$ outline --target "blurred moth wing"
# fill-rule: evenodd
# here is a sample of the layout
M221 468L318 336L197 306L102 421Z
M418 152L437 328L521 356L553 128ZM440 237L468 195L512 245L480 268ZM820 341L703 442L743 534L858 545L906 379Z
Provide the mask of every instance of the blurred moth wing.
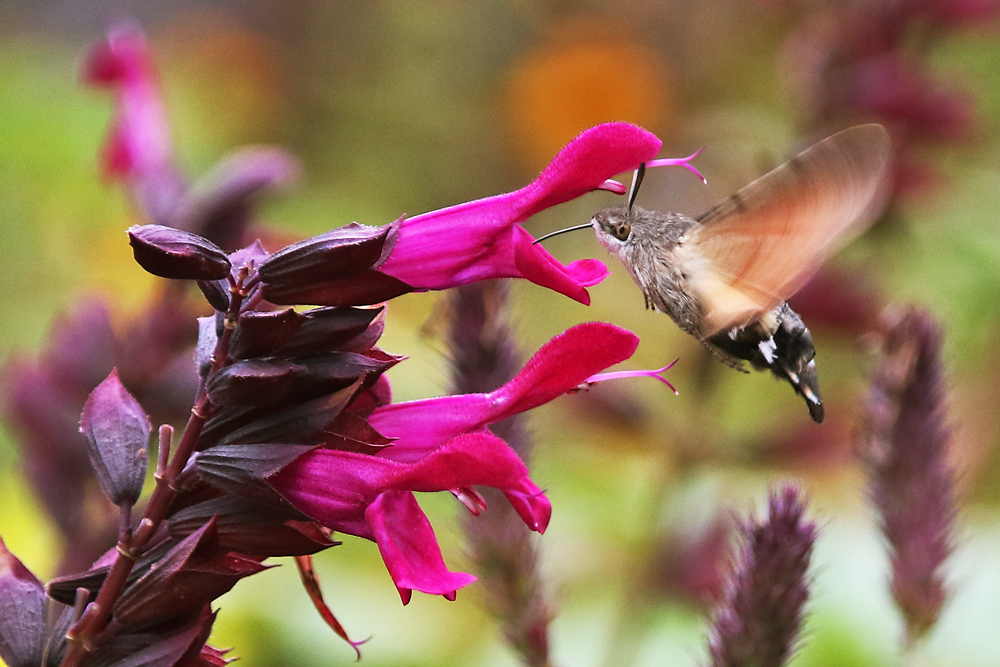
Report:
M795 293L831 254L866 229L880 212L887 196L886 177L890 154L890 140L885 128L874 123L843 130L816 144L728 197L697 219L697 224L686 232L681 244L699 266L690 275L690 287L698 296L705 312L702 328L703 339L735 326L742 326L768 312Z

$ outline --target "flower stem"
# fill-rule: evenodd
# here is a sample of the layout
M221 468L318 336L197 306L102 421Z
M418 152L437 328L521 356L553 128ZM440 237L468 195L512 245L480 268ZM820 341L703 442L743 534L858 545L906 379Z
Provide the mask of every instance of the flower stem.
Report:
M197 394L200 398L196 401L173 456L168 465L162 466L165 456L161 451L155 485L145 509L143 517L134 531L122 527L114 561L94 601L89 604L82 615L66 634L70 644L59 667L77 667L83 664L92 648L89 642L106 628L111 618L113 607L123 592L136 561L156 533L178 491L176 482L196 448L203 428L211 413L213 407L208 400L204 385L208 378L227 363L230 340L247 291L243 287L246 275L242 273L231 289L232 297L226 319L226 324L214 350L212 366ZM161 429L161 450L166 446Z

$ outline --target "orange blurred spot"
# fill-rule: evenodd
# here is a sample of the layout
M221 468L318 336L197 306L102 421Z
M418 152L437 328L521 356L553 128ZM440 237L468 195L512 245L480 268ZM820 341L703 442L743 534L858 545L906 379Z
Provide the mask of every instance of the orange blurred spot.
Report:
M198 121L211 123L211 129L229 143L255 141L281 135L280 124L288 117L285 102L288 96L285 90L287 75L283 70L279 48L269 37L245 24L234 14L218 9L202 9L186 11L162 29L156 41L163 43L172 67L192 88L203 116Z
M536 170L547 164L560 148L584 129L607 121L627 121L648 128L662 131L671 121L672 114L668 71L660 54L621 29L608 25L607 19L587 18L559 26L533 50L529 51L512 72L505 91L506 114L514 142L526 166Z

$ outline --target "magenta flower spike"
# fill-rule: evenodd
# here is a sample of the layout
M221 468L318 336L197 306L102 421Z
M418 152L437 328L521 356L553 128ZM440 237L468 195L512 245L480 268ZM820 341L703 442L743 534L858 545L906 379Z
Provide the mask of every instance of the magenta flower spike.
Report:
M519 225L536 213L600 188L614 175L637 168L639 164L655 157L663 144L655 135L634 125L618 122L602 124L586 130L564 147L533 182L519 190L422 214L403 221L392 254L378 270L411 286L415 291L438 290L491 278L522 277L588 305L589 297L586 287L599 283L608 273L607 267L597 259L579 260L564 266L540 245L532 245L533 237Z
M379 456L405 462L418 460L458 435L474 432L485 432L488 425L546 403L563 394L573 390L599 372L630 357L636 349L639 339L633 333L608 323L592 322L575 326L546 343L512 380L493 392L447 396L393 404L375 409L369 417L370 424L387 437L396 438L392 445L380 452Z
M534 494L536 507L545 509L535 530L543 531L551 508L546 499L528 477L528 470L520 459L501 439L485 432L458 436L414 463L406 463L345 451L318 449L304 454L268 481L297 507L330 529L375 541L405 605L413 589L454 599L456 590L475 580L472 575L450 572L445 565L432 527L413 496L414 491L433 492L482 484L518 494Z

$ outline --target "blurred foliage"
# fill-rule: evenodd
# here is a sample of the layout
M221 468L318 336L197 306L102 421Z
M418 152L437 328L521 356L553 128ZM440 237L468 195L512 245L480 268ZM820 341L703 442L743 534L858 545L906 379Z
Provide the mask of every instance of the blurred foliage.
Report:
M748 0L585 2L325 1L257 2L165 2L135 10L155 46L181 164L197 174L230 148L244 143L281 143L303 159L305 177L299 187L267 206L268 218L290 239L356 220L371 225L521 186L576 132L606 119L635 121L662 136L668 156L706 147L697 164L711 183L705 188L680 170L649 175L640 198L646 206L696 213L775 162L800 137L806 104L782 83L785 39L806 5ZM805 648L793 664L806 667L895 664L901 627L886 590L886 558L870 519L849 440L867 377L864 339L816 327L819 368L833 421L812 426L798 398L767 376L735 374L712 360L663 316L643 310L639 292L617 264L587 308L527 283L516 285L513 324L526 355L569 325L594 318L619 323L643 338L632 367L658 367L680 355L670 378L681 393L678 398L648 379L597 389L539 409L530 418L538 442L533 474L556 506L550 531L540 540L544 567L560 609L551 638L558 665L693 664L703 650L704 610L654 586L658 539L668 527L693 529L718 512L744 513L761 506L768 485L789 476L803 479L822 527L816 558L816 588ZM979 115L973 139L926 151L941 172L932 188L899 208L900 224L873 232L835 260L891 302L910 301L925 305L944 322L955 456L966 500L959 552L952 564L955 598L913 663L982 666L1000 663L1000 645L991 626L1000 606L1000 475L998 469L1000 338L1000 41L994 24L939 39L928 56L933 68L972 93ZM0 352L37 350L52 320L83 290L108 293L122 318L146 299L154 283L132 263L123 230L137 220L118 189L102 185L95 159L110 115L108 98L77 86L78 55L120 16L114 2L74 4L52 0L31 3L0 1L11 17L0 29L0 267L7 300L0 314ZM472 585L454 603L419 595L403 609L372 543L351 539L317 559L329 601L352 636L374 635L363 651L366 665L513 665ZM228 646L249 666L348 664L353 654L322 625L287 566L243 582L224 599L212 644ZM448 385L436 294L410 295L393 302L382 347L412 357L390 372L399 400L439 394ZM52 531L17 481L17 457L9 432L0 447L0 531L11 550L44 579L58 559ZM545 213L526 225L535 234L585 220L613 196L598 192ZM462 569L461 539L446 498L426 501L453 569ZM562 259L604 255L591 236L566 236L548 246ZM775 453L768 449L785 436L801 445Z

